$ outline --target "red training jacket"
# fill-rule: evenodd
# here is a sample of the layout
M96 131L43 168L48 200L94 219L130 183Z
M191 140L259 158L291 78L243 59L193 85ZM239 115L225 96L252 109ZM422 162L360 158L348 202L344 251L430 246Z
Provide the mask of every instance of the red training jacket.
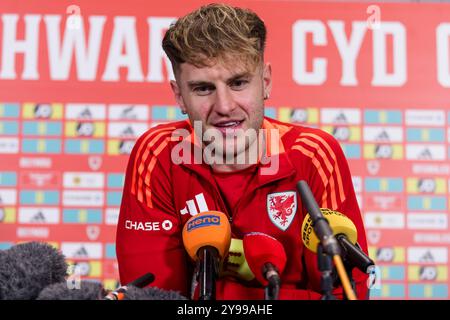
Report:
M241 239L249 232L261 232L271 235L283 244L288 258L285 269L281 276L282 285L279 299L320 299L320 273L317 266L317 255L304 247L301 237L301 226L306 212L295 184L300 180L307 181L320 207L338 211L349 217L357 227L359 244L367 254L366 238L360 211L357 203L347 162L338 142L329 134L317 129L292 125L265 117L263 127L266 131L267 154L258 167L256 178L252 180L233 212L228 212L211 172L210 166L200 161L201 149L188 120L170 123L151 128L138 139L131 154L128 164L117 230L116 249L121 283L126 284L148 272L155 273L156 279L152 285L163 289L179 291L189 297L192 272L192 264L184 249L181 233L184 225L191 216L203 211L214 210L223 212L230 218L232 238ZM216 299L263 299L265 294L261 285L233 277L223 277L217 281ZM290 198L294 212L277 218L270 204L281 195ZM367 275L354 268L353 273L358 299L367 299ZM333 293L342 299L342 288L336 288ZM278 143L269 145L270 140L276 139ZM180 153L180 149L191 151ZM270 134L276 130L277 135Z

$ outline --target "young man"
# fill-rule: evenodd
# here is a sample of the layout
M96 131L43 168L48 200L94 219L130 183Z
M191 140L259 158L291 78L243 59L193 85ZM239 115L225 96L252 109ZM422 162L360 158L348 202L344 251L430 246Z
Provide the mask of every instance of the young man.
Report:
M147 272L156 274L155 286L189 295L192 275L192 263L186 254L181 235L184 224L197 213L210 210L220 211L227 215L231 224L232 238L241 239L250 232L260 232L270 235L282 243L288 258L282 276L281 299L320 299L320 273L317 266L317 256L303 246L301 235L301 227L306 211L296 190L298 180L306 180L320 206L345 213L357 226L359 246L367 253L365 233L355 195L347 162L339 145L333 137L317 129L295 126L264 117L264 102L270 95L272 81L270 64L264 61L266 29L262 20L254 12L225 5L212 4L203 7L179 19L167 32L163 41L163 47L172 63L176 81L171 81L171 87L183 113L188 114L189 120L161 125L151 129L139 138L133 149L128 166L117 232L117 253L121 281L124 285ZM262 299L264 295L263 287L238 270L234 275L220 278L217 283L217 299ZM353 271L358 298L367 298L366 275L358 271ZM334 292L341 299L343 290L337 287Z

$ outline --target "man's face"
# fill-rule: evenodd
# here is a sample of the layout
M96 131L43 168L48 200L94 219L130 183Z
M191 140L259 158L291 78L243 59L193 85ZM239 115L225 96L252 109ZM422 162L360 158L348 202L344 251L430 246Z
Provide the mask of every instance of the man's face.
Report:
M188 63L182 63L176 75L176 82L172 80L171 85L181 109L187 113L193 126L197 121L201 122L202 132L214 130L223 137L223 143L214 146L215 150L223 155L231 155L235 156L247 150L251 144L256 143L255 135L248 135L247 139L236 138L236 136L242 136L241 132L250 132L246 130L254 130L257 134L262 126L264 114L264 97L270 95L271 85L271 69L270 64L259 64L252 71L242 63L237 63L233 66L225 66L221 63L199 68ZM203 141L205 145L211 143Z

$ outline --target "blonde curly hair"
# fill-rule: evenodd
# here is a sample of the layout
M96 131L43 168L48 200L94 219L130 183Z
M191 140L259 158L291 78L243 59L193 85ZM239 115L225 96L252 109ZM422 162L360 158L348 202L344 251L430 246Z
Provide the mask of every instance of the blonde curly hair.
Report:
M237 60L243 62L250 67L255 66L263 60L266 37L266 28L264 23L253 11L223 4L210 4L201 7L181 18L171 25L164 37L162 43L163 48L170 60L175 72L179 69L179 65L186 62L199 67L209 66L218 62L232 62Z

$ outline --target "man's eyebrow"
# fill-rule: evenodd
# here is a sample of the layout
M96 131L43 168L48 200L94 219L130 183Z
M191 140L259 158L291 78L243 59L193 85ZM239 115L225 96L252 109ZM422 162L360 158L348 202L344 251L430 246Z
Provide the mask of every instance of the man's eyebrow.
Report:
M252 76L253 75L249 72L243 72L238 74L237 74L233 76L229 79L228 78L227 83L231 83L236 80L243 78L248 78Z
M214 85L210 82L199 80L200 81L191 80L193 81L188 81L187 84L189 88L191 88L199 86L207 86Z
M215 85L211 82L200 80L191 80L186 82L189 88L191 88L199 86L211 86ZM234 75L227 80L226 81L227 83L231 83L236 80L238 79L251 77L253 75L249 72L244 72Z

